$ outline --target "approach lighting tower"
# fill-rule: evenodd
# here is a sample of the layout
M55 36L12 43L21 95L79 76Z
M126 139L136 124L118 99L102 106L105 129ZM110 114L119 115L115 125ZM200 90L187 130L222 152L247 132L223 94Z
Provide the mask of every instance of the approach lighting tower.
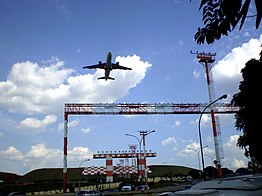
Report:
M215 149L216 157L216 166L218 173L218 177L222 179L221 160L222 158L223 160L223 149L221 136L219 118L218 116L215 116L214 107L213 105L210 105L210 109L212 124L214 140ZM211 69L211 65L214 63L216 54L214 53L194 52L190 51L191 54L196 54L196 57L199 59L198 62L203 65L205 69L207 82L208 88L209 102L212 103L215 99L213 87L213 81Z
M129 148L131 151L131 153L135 155L137 147L138 146L134 144L130 144L129 147ZM134 156L131 163L131 166L136 166L137 165L136 162L135 156Z

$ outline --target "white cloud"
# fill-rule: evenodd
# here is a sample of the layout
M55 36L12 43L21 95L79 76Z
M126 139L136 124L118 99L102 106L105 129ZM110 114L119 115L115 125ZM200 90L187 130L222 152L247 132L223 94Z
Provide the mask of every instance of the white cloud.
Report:
M40 168L56 167L61 168L63 159L63 151L60 149L47 148L44 144L37 144L32 146L28 152L23 153L21 152L13 146L9 146L6 150L0 150L1 164L1 170L6 171L10 171L15 172L19 174L22 172L28 172L35 169ZM68 151L68 163L71 164L67 167L78 166L81 161L92 158L92 152L88 148L82 147L75 147ZM18 163L21 167L16 167Z
M200 71L194 71L193 74L194 78L199 78L200 74Z
M225 158L220 160L221 162L222 167L226 167L234 171L238 168L243 167L247 167L248 160L244 155L244 150L236 146L237 140L239 136L240 135L231 135L223 146L224 156ZM189 156L189 154L192 155L196 155L198 152L201 156L200 150L200 146L198 142L192 141L191 143L187 145L184 149L179 151L176 155L184 158ZM206 155L210 155L214 156L214 159L216 159L214 149L212 148L208 147L204 148L204 154ZM210 163L210 160L206 162Z
M78 161L78 162L86 159L90 159L92 156L90 150L86 147L74 147L73 149L68 152L68 156L69 160L74 161Z
M70 128L75 127L79 124L79 119L75 119L77 120L69 121L68 126L69 128L72 127Z
M31 149L28 153L27 156L29 157L38 158L43 157L41 158L48 156L46 155L50 155L51 151L51 150L46 148L44 144L38 144L36 145L31 147Z
M200 147L199 143L193 142L190 144L186 145L185 152L188 153L190 152L191 154L192 150L193 149L197 151L199 151Z
M259 54L261 50L262 38L262 34L259 39L250 39L249 42L245 43L238 47L232 49L232 51L216 64L212 70L212 72L216 87L217 87L217 91L225 93L229 95L232 95L238 92L239 82L243 80L242 79L241 69L245 67L246 62L253 58L258 59L259 59Z
M176 141L175 137L169 137L169 138L162 140L161 144L164 146L165 145L167 145L171 143L175 143Z
M97 77L103 76L104 74L103 70L98 70L93 74L88 73L83 75L72 76L74 70L64 67L64 62L56 58L52 58L48 63L50 64L44 66L29 61L19 62L13 65L6 81L0 82L0 104L11 112L15 112L29 114L42 113L46 114L50 113L55 114L62 113L65 102L114 102L128 93L129 89L133 88L142 81L145 76L146 72L152 65L147 62L142 61L139 56L133 55L134 56L120 57L116 57L116 61L119 61L120 64L132 68L132 70L114 70L110 73L112 77L116 77L116 81L111 81L97 80ZM83 70L83 72L87 72L87 70Z
M211 121L211 119L209 115L207 114L203 114L201 118L201 123L200 121L201 125L202 126L206 127L210 125Z
M165 126L169 128L171 129L174 129L180 126L181 125L181 121L180 120L176 120L175 123L170 125L171 124Z
M52 58L49 66L44 66L40 67L37 63L29 62L31 61L21 62L17 63L13 65L11 70L5 82L0 82L0 92L1 90L0 101L1 105L5 107L12 112L27 113L31 114L36 113L46 113L49 111L59 109L59 102L63 103L63 99L67 96L67 89L63 82L65 82L67 78L74 70L63 68L64 63L58 59Z
M76 127L79 123L79 119L77 119L75 120L69 121L68 124L68 128ZM59 131L63 131L64 129L64 123L59 123L57 130Z
M92 130L89 128L82 128L81 131L86 134L90 132Z
M42 130L47 126L52 124L56 122L57 118L55 115L50 115L46 116L43 120L39 120L36 118L27 118L21 121L19 125L20 128L25 128L38 129Z
M233 168L236 168L234 169L240 168L247 167L247 163L246 163L242 160L233 159L231 164Z
M8 159L13 160L21 160L23 157L22 153L13 146L10 146L5 150L0 151L0 154L2 158L4 157L8 157Z
M237 141L239 137L239 135L232 135L234 136L230 136L227 142L227 143L224 144L224 146L228 148L235 147L237 143Z
M177 120L176 119L175 124L174 124L169 128L173 129L181 125L181 121Z
M207 114L203 114L201 118L201 123L200 121L201 125L201 127L204 126L202 127L206 127L210 125L211 121L211 117ZM197 126L198 126L199 120L199 118L198 118L195 120L190 122L190 124Z
M226 167L230 168L234 170L241 167L247 167L248 160L244 155L244 149L242 149L236 146L237 142L237 140L239 137L239 135L231 135L223 146L224 149L225 159L222 159L221 162L224 167Z

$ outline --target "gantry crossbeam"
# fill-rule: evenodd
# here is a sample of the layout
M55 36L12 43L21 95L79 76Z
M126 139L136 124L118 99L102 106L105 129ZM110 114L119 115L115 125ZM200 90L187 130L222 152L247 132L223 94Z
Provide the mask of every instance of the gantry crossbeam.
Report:
M130 103L100 103L96 104L76 103L66 103L65 106L65 110L64 110L66 114L75 115L137 115L168 114L200 114L203 109L209 104L197 103L188 103L184 104L184 103L179 104L173 103L154 103L150 104ZM225 103L217 103L213 105L215 113L235 113L239 111L239 108L231 104ZM210 109L206 109L205 113L210 113Z

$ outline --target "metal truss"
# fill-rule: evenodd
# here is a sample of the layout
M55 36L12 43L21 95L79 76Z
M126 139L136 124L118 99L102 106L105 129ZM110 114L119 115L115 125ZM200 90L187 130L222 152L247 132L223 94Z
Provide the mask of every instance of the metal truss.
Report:
M200 114L203 109L209 104L197 103L183 103L179 104L173 103L153 103L149 104L131 103L97 103L93 104L79 103L65 103L65 114L70 115L148 115L159 114L163 115L164 114ZM220 114L226 113L230 114L238 112L239 108L231 104L225 103L217 103L213 105L215 113L222 113ZM205 113L210 113L210 109L206 109Z

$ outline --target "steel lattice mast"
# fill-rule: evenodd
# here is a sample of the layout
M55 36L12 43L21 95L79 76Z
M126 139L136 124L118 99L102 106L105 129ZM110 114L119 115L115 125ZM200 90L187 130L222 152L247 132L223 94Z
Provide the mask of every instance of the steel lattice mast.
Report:
M209 100L210 104L210 111L212 124L214 141L215 150L216 158L216 165L218 173L218 178L222 178L221 160L223 157L223 152L222 139L220 130L219 117L215 116L215 112L214 111L216 110L213 104L211 104L215 99L214 92L213 79L211 70L211 66L215 60L216 53L207 53L201 52L203 53L196 52L197 56L196 56L199 60L198 62L204 66L205 70L207 83Z

